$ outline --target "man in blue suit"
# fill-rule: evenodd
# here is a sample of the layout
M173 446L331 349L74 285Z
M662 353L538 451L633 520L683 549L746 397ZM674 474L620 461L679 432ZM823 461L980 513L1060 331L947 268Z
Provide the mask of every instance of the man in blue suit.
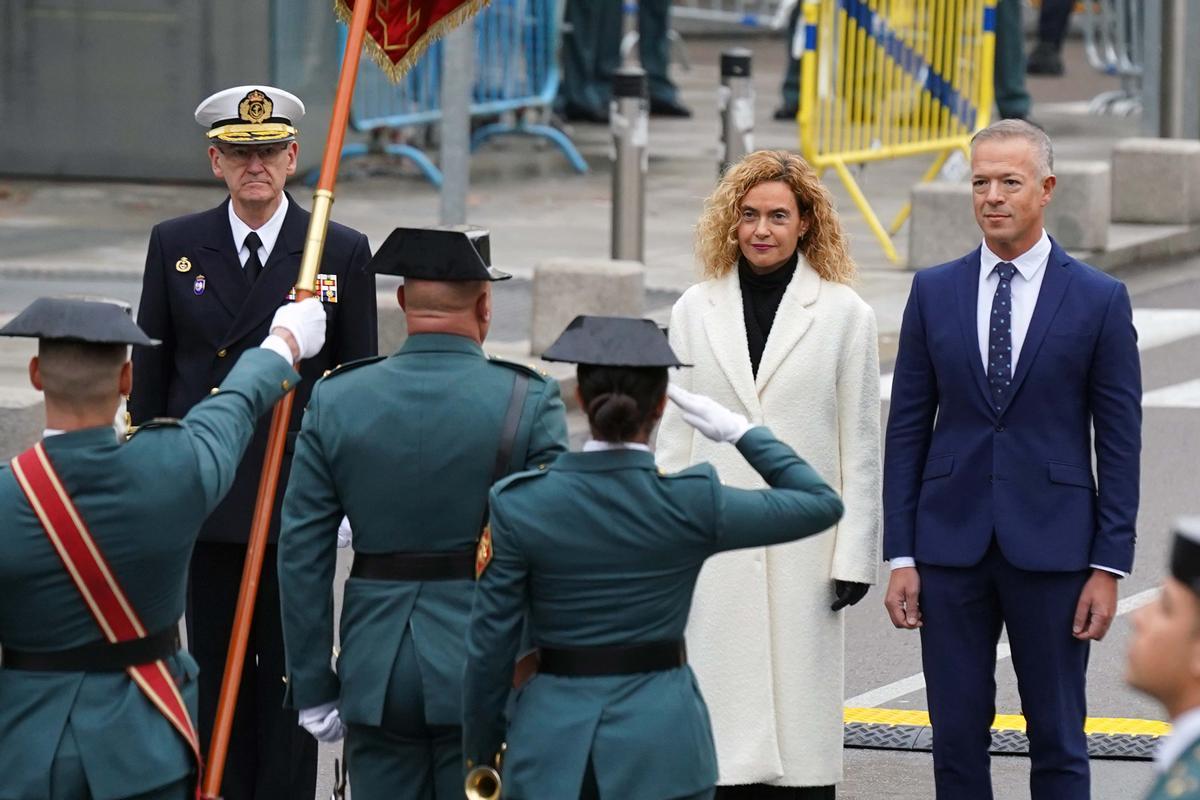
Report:
M1141 413L1140 365L1128 294L1124 284L1074 259L1044 233L1043 215L1054 189L1051 142L1041 130L1021 120L1003 120L976 134L972 142L974 206L984 245L962 258L916 274L903 318L887 431L884 477L884 554L892 569L884 605L897 628L920 628L938 798L991 799L988 750L995 707L995 652L1002 624L1007 631L1029 734L1032 800L1072 800L1089 797L1085 682L1089 642L1104 638L1116 609L1117 581L1132 569L1138 499Z

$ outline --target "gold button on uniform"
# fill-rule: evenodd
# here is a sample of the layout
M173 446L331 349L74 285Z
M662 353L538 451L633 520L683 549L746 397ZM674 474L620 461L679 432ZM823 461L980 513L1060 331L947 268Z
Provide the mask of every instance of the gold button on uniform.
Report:
M281 382L281 387L284 391L288 391L291 387L291 382L286 379Z
M217 395L220 391L218 387L213 387L210 391L210 395Z
M220 358L224 358L227 354L227 350L225 349L222 349L218 350L217 355Z

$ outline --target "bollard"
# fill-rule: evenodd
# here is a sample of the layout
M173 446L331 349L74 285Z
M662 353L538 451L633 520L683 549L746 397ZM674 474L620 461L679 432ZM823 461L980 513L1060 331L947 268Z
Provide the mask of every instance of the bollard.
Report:
M612 159L612 259L644 262L644 212L645 176L648 164L648 87L645 71L637 67L623 67L614 72L610 113L613 140Z
M732 48L721 53L720 64L721 84L718 90L718 109L721 120L721 137L723 155L718 167L718 178L731 166L753 150L754 105L755 96L751 78L751 51L744 48Z
M622 67L636 67L640 65L638 14L638 0L626 0L621 4L622 22L622 35L620 43L620 63Z

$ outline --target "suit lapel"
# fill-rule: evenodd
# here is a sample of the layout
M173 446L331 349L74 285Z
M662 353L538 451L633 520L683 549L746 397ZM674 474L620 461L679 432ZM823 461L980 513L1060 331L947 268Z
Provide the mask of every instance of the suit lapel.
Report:
M1070 258L1052 239L1052 247L1030 324L1023 343L1012 381L1012 388L1002 408L1007 409L1017 394L1028 373L1049 328L1061 304L1072 277L1069 267Z
M814 315L810 308L817 300L821 285L821 279L800 255L795 273L781 300L768 336L755 380L756 396L760 396L772 377L813 323Z
M288 195L289 205L277 240L260 275L252 286L243 278L246 292L245 299L238 310L236 318L222 345L227 348L255 330L265 321L284 303L298 276L299 263L306 234L309 214Z
M958 313L969 370L973 376L987 407L993 411L990 390L980 354L980 345L978 333L978 298L980 275L980 260L981 248L977 249L963 258L957 268L957 278L956 282Z
M740 286L736 269L707 286L708 305L702 323L716 361L745 408L752 415L759 415L760 406L750 362Z
M235 249L228 217L228 205L230 201L228 197L223 204L209 212L207 216L207 229L204 233L200 248L205 254L203 263L196 265L196 276L205 275L206 289L212 292L231 315L236 317L242 309L245 297L250 288Z

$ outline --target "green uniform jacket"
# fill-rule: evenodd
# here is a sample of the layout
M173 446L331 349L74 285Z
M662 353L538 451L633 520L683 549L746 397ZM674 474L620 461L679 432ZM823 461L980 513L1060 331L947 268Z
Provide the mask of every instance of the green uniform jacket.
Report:
M279 355L257 348L244 354L217 393L196 405L181 422L148 427L120 445L112 427L87 428L44 439L46 453L147 631L156 632L177 623L184 611L187 567L193 545L203 521L228 490L257 420L299 377ZM184 778L194 767L189 746L125 673L36 672L0 669L0 797L4 800L43 800L50 796L51 766L64 734L74 738L94 800L133 796ZM68 649L102 639L99 627L62 564L7 463L0 470L0 647L37 651ZM183 651L167 661L196 722L196 663Z
M1157 779L1146 800L1200 800L1200 739L1198 739L1163 773Z
M547 472L515 475L493 488L491 503L493 558L478 583L467 639L468 661L464 691L464 756L475 763L489 763L505 736L504 707L526 607L535 645L570 648L682 639L697 577L706 558L721 551L792 541L828 529L842 516L842 502L809 465L763 427L747 431L736 447L773 489L746 490L723 487L711 465L701 464L674 475L659 474L651 453L632 450L564 454ZM624 676L570 677L537 674L516 693L503 772L505 797L520 800L577 797L590 758L602 797L626 800L659 800L698 793L716 784L717 768L708 714L690 667Z
M411 336L395 355L327 376L314 387L299 437L285 501L278 557L288 681L286 702L303 709L338 699L341 716L346 722L379 726L390 681L419 681L424 690L426 721L431 725L461 725L461 686L465 655L463 639L474 586L469 580L398 582L350 578L345 587L336 675L330 664L333 629L331 590L336 563L336 530L344 513L350 519L356 553L461 551L474 548L482 527L504 418L517 372L529 373L529 383L508 471L543 468L567 448L565 414L557 383L526 367L488 358L478 344L461 335L423 334ZM392 675L400 645L407 632L412 638L421 675Z

